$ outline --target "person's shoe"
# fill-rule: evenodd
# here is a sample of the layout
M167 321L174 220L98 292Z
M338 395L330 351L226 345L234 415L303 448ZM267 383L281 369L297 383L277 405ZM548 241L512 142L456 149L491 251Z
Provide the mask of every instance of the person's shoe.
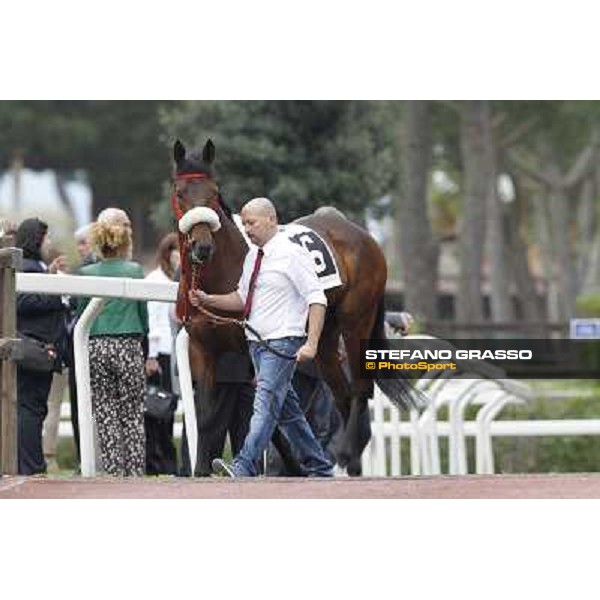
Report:
M219 458L215 458L212 462L212 469L215 474L227 476L235 479L236 475L233 469L232 465Z
M309 478L332 478L334 477L334 473L333 468L332 470L325 472L311 472L306 476Z

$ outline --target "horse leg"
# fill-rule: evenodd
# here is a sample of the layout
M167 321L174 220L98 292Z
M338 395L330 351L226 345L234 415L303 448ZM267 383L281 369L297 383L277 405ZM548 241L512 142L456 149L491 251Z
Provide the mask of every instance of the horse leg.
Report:
M195 476L208 476L212 474L212 460L221 456L223 451L229 419L227 413L228 403L223 401L223 397L226 392L226 387L215 383L215 355L200 348L196 344L190 344L190 363L192 370L192 376L195 383L194 400L197 426L198 442L196 460ZM190 467L186 451L183 455L184 471L189 471Z
M287 439L279 427L276 427L272 435L271 439L276 449L280 456L284 466L286 474L295 477L300 477L304 476L304 473L299 462L294 456L290 445Z
M344 452L348 455L348 475L360 475L362 471L361 456L371 436L368 402L373 393L374 385L372 381L362 378L360 367L362 358L360 344L361 340L369 340L375 321L375 315L367 314L358 319L354 316L342 320L342 336L344 340L348 369L350 373L351 389L351 408L343 443Z
M340 328L330 320L326 324L320 339L317 363L321 374L333 394L336 406L340 414L345 430L351 414L351 387L339 358ZM344 468L348 465L350 457L349 453L345 451L345 444L342 444L340 449L336 453L336 459L339 465Z
M197 419L198 441L198 446L195 476L209 476L212 472L212 460L221 456L225 441L227 423L223 409L227 405L220 401L220 395L214 386L209 386L205 381L196 381L195 403Z
M212 458L220 456L225 437L225 433L219 425L220 421L218 410L223 404L217 401L215 390L207 386L201 381L195 380L194 391L194 405L196 416L196 428L198 437L195 470L192 475L190 461L186 428L183 429L181 447L181 476L208 477L212 473L211 464Z

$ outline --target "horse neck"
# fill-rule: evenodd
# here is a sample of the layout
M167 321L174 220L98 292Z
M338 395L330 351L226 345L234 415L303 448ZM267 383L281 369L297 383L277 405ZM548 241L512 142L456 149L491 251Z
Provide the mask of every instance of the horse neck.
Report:
M209 293L222 293L236 289L241 275L244 259L248 251L248 246L242 234L235 223L229 218L219 206L216 210L220 218L221 228L214 233L215 251L213 258L206 266L206 270L202 277L203 288Z

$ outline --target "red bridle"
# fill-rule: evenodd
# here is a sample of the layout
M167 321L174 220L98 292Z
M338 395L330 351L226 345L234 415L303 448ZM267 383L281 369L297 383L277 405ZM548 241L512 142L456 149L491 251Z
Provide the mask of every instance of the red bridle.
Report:
M208 174L204 173L197 172L195 173L188 173L176 175L175 182L180 181L188 181L208 179L209 178ZM184 213L180 206L175 185L173 187L173 193L171 197L171 202L173 211L175 216L178 222L180 220Z
M191 317L192 307L188 298L188 293L190 289L199 288L200 284L201 270L195 266L192 266L191 278L184 277L183 266L188 261L189 247L185 237L180 231L179 233L180 250L182 269L181 273L180 292L177 303L177 316L185 322L188 322ZM175 183L178 181L185 181L204 180L210 178L207 173L194 172L192 173L178 174L175 178ZM174 184L171 199L172 208L177 222L183 217L184 213L180 205L175 184Z

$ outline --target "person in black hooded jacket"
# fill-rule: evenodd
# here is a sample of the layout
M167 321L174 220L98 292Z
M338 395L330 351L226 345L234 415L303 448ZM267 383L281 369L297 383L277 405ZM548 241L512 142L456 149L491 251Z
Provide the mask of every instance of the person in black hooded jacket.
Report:
M48 399L53 373L31 371L18 366L17 371L18 427L18 466L19 474L30 475L47 472L42 447L42 435L43 423L48 411ZM31 293L18 293L17 298L17 328L20 334L31 337L43 342L54 344L58 352L57 368L60 369L66 338L66 320L67 308L60 296ZM66 260L61 255L48 265L44 259L49 242L47 224L36 218L23 220L17 231L16 246L22 249L23 255L22 271L32 273L55 273L63 268Z

